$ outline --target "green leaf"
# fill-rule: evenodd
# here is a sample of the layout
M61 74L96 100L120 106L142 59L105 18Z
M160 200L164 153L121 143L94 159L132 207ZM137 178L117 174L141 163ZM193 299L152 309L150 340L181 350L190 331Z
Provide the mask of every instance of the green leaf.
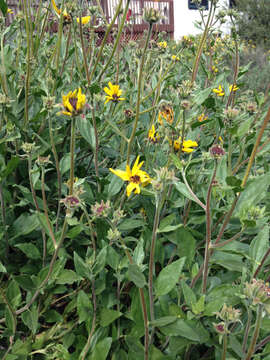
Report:
M5 311L5 322L7 327L12 334L15 334L16 330L16 318L17 317L13 316L12 312L8 306L6 306Z
M76 273L80 276L87 279L91 280L91 274L90 269L80 256L75 252L74 253L74 262Z
M203 312L205 308L205 295L202 295L196 303L192 305L192 312L196 315L197 315Z
M208 333L207 332L199 322L200 321L194 320L190 321L181 319L179 319L173 323L161 328L161 332L168 336L181 336L195 342L204 343L208 341L209 337Z
M17 275L19 276L14 276L14 280L18 283L21 288L27 291L32 291L30 290L36 289L36 287L31 278L29 275Z
M129 264L128 269L128 274L127 274L130 281L132 281L137 287L142 288L146 285L145 277L144 276L140 269L140 267L136 264Z
M269 248L269 227L266 225L258 234L252 241L250 245L249 255L253 261L253 269L252 271L253 273L260 264L262 259L266 252Z
M181 172L183 169L183 164L179 158L179 157L174 154L170 154L170 157L172 160L177 169L179 169Z
M0 178L3 179L5 178L15 170L18 165L20 161L19 157L15 156L16 157L12 157L8 162L5 169L0 173Z
M110 181L108 188L108 196L111 197L117 194L120 190L124 184L123 180L117 176L113 174L111 176L110 174L108 178Z
M31 309L26 310L22 315L22 319L24 324L30 329L33 335L36 334L38 327L38 316L39 316L37 307L36 306L32 306Z
M41 257L41 255L38 249L34 244L30 243L23 243L19 244L14 245L19 248L28 258L33 259L40 259Z
M63 318L56 310L52 309L51 309L47 311L46 311L44 315L45 319L46 322L51 323L60 322L64 319Z
M70 157L71 159L70 153L67 153L61 158L59 166L60 167L60 171L62 175L66 173L68 170L69 172L70 166Z
M209 96L212 92L212 88L206 88L206 89L198 91L198 93L197 91L194 97L195 101L195 102L197 105L201 105Z
M89 88L90 91L92 95L100 93L101 89L101 88L98 83L93 83Z
M231 271L236 271L241 273L243 268L244 263L243 262L243 257L239 255L230 253L223 252L218 249L217 249L213 255L210 260L210 263L221 265L223 267Z
M112 343L112 339L111 337L107 337L102 340L95 345L93 352L89 358L89 360L106 360L108 354Z
M3 16L7 16L6 15L8 9L8 5L7 7L6 1L2 0L0 0L0 8L3 14Z
M112 269L117 270L120 261L120 257L117 252L113 249L114 248L110 246L108 247L107 256L107 262Z
M107 326L113 322L123 314L121 312L109 309L104 308L101 310L100 319L100 324L102 327L106 327Z
M159 296L164 295L170 292L175 286L179 279L179 277L182 271L185 261L185 257L180 258L182 259L177 260L163 268L159 274L156 283L156 295Z
M265 198L267 189L268 189L270 181L270 174L267 174L256 178L249 182L248 183L241 194L236 206L235 210L235 214L238 214L242 212L242 210L247 209L258 204L261 200Z
M194 199L192 195L190 193L188 189L184 183L180 182L176 182L175 185L176 188L178 192L179 192L187 198L193 201L194 201Z
M7 271L5 267L0 260L0 273L6 273Z
M179 224L177 225L170 225L163 227L165 228L159 229L156 231L159 233L165 233L175 231L175 230L180 228L183 227L183 224Z
M107 250L107 246L102 248L97 257L96 260L93 272L94 272L96 276L99 273L104 269L106 264Z
M93 150L95 147L95 142L96 144L95 138L95 134L94 129L89 119L87 118L78 117L76 120L77 127L81 135L87 142L91 147Z
M77 281L80 281L81 279L81 277L77 275L74 271L67 269L63 269L57 278L56 283L59 284L71 284Z
M185 301L190 308L192 308L196 302L196 296L192 289L188 286L184 280L182 280L181 283L182 288Z
M11 231L12 237L8 240L11 241L21 236L24 236L34 231L40 225L37 214L30 215L25 213L23 213L17 218L13 224Z
M177 320L177 316L165 316L150 322L151 325L157 327L162 327L172 323L176 321Z
M21 301L21 292L19 287L16 281L12 280L9 284L6 292L6 296L12 308L15 309L20 305Z
M93 310L91 301L90 300L87 294L82 290L80 290L77 297L77 311L79 318L79 323L81 323L89 319L89 318L92 314L92 310Z
M145 223L144 220L138 219L127 219L120 223L120 226L119 224L118 228L120 231L125 231L132 230L134 229L142 226L146 224Z

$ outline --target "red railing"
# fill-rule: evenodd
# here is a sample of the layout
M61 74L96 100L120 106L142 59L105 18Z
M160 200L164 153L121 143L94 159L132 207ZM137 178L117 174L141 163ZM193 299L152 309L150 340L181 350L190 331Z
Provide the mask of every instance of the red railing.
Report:
M159 32L164 31L171 37L173 37L174 31L174 8L173 4L174 0L131 0L129 8L127 23L125 30L125 40L130 38L135 39L140 38L148 26L143 20L143 12L145 8L155 8L160 11L162 18L158 23L154 25L153 29L154 37ZM114 12L118 4L119 0L100 0L101 5L108 22L113 18ZM8 7L12 9L14 13L7 15L7 23L10 23L20 8L21 1L17 0L7 0ZM51 6L49 0L46 1L42 0L31 0L31 6ZM104 31L101 27L98 31L101 37ZM90 0L87 4L93 5L96 0ZM123 6L125 6L127 0L123 0ZM57 2L61 4L61 1Z

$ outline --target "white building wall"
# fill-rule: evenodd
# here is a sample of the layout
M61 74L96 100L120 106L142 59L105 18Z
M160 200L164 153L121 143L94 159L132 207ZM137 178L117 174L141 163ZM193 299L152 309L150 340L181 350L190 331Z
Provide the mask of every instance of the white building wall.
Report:
M198 29L197 29L194 24L195 21L200 21L200 15L198 10L192 10L188 9L188 0L174 0L174 36L175 40L179 40L181 38L185 35L195 35L202 32ZM229 0L219 0L218 4L219 8L229 8ZM222 29L225 33L229 31L228 26L224 25ZM208 10L203 13L208 14ZM209 2L209 8L210 6L210 0Z

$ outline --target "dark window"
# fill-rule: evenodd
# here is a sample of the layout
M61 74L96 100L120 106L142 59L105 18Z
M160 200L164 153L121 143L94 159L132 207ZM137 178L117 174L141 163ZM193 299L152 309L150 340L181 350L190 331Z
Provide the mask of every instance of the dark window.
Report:
M198 10L198 6L191 0L188 0L188 8L191 10ZM200 7L204 7L206 11L207 9L208 11L208 0L202 0L200 6Z
M236 0L230 0L229 3L229 7L232 8L236 6Z

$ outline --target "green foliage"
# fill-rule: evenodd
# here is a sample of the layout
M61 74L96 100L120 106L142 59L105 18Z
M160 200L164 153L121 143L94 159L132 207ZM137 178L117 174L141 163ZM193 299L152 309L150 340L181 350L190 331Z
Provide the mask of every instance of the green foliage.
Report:
M146 34L141 40L125 42L131 25L126 23L127 8L118 8L118 27L109 32L107 40L102 45L99 36L100 27L105 21L99 7L82 8L65 0L63 4L70 16L59 17L41 1L38 7L24 7L8 27L5 22L6 2L0 0L1 16L0 139L0 358L7 360L107 360L147 360L248 359L249 355L264 360L269 357L270 308L269 303L269 173L269 91L264 78L268 68L260 69L261 80L255 83L254 76L258 76L259 55L252 59L252 51L260 53L259 47L240 41L236 35L220 37L215 35L211 24L206 36L186 37L178 42L166 40L165 34ZM82 29L76 20L81 10L92 18ZM268 61L268 55L264 52L263 65ZM143 51L148 36L149 42Z

